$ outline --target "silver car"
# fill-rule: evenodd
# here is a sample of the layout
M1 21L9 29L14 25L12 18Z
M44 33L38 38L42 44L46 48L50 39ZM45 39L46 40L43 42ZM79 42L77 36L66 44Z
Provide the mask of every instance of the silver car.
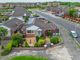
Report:
M77 31L71 31L72 36L75 38L79 37L78 36L76 32Z

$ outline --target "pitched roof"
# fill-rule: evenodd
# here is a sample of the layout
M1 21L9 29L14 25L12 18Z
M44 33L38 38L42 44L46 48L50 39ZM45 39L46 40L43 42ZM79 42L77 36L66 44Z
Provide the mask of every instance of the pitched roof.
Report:
M26 29L29 30L38 30L40 28L34 25L31 26Z
M6 26L2 25L0 27L2 27L8 30L9 30L11 29Z
M46 20L42 18L36 18L35 21L34 25L38 26L39 27L44 30L56 30L57 28L57 26L53 23Z
M3 24L6 26L10 28L11 28L11 30L15 31L19 26L23 24L23 21L20 20L16 18L14 18L10 20Z
M14 14L13 12L12 16L24 16L25 13L26 15L26 12L24 8L22 7L15 7L14 10Z

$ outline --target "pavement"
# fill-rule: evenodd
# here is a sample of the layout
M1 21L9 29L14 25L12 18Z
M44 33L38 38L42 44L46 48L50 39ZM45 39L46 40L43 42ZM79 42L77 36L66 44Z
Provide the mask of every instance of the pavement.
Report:
M72 59L73 60L80 60L80 49L77 45L73 40L73 38L69 36L69 32L62 26L58 25L58 27L61 33L62 37L62 38L64 41L64 45L67 49Z
M69 21L69 22L64 20L64 19L61 18L54 15L50 14L46 12L42 12L37 10L38 11L33 11L33 13L35 13L41 16L42 17L43 17L48 20L53 21L59 25L63 26L64 27L69 31L74 30L77 32L78 36L79 37L75 39L80 43L80 25L78 24L73 23Z

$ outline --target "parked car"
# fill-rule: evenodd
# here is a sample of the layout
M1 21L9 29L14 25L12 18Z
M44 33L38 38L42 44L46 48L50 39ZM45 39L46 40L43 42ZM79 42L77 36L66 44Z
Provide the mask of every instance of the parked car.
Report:
M77 31L71 31L71 35L75 38L79 37L78 36L76 32Z

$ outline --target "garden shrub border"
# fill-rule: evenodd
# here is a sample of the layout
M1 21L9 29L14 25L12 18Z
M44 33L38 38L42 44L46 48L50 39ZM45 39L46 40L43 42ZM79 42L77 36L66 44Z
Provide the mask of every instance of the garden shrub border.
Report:
M13 41L12 40L10 41L9 42L1 53L2 56L4 56L10 53L12 49L12 43Z

